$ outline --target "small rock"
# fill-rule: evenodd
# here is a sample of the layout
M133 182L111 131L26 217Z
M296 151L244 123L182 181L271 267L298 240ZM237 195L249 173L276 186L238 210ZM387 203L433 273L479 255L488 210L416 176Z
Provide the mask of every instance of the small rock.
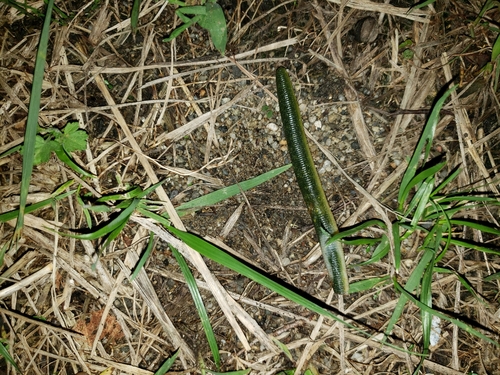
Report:
M378 34L378 25L377 20L373 17L366 17L357 22L353 30L356 41L363 43L372 43L377 38Z
M278 125L274 123L268 123L266 127L270 130L270 131L275 132L278 130Z

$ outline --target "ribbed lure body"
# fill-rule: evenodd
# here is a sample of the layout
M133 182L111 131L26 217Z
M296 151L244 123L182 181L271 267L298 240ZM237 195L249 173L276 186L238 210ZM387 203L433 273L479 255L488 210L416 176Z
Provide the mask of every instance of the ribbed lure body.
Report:
M317 233L327 269L331 278L335 292L341 294L348 294L348 279L343 250L339 241L326 245L329 238L339 231L329 206L309 149L298 105L288 73L284 67L279 67L276 73L276 82L280 111L289 152L291 160L297 180L300 189Z

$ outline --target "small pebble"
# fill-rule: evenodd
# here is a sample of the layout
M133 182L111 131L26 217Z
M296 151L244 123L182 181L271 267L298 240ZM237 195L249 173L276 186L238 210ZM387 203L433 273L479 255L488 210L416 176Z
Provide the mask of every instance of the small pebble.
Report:
M361 43L370 43L374 42L378 35L378 25L377 20L373 17L366 17L357 22L353 29L356 40Z
M278 125L274 123L270 123L266 126L270 131L275 132L278 130Z

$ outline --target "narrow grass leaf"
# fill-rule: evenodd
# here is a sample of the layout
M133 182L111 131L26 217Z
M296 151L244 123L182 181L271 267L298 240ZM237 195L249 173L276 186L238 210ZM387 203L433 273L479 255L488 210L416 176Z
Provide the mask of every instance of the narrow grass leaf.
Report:
M450 222L451 224L461 226L465 226L487 233L492 233L490 234L500 235L500 229L487 224L478 222L476 221L464 219L451 219Z
M409 14L413 10L419 9L434 3L437 0L427 0L420 2L414 5L409 9L407 13Z
M177 358L179 354L179 350L176 350L172 356L164 362L161 366L154 374L155 375L165 375L169 369L170 369Z
M58 158L65 164L74 171L79 174L83 176L83 177L92 178L97 177L91 173L87 171L76 163L68 152L61 146L57 147L54 151Z
M422 280L420 295L420 300L422 304L424 304L430 308L432 308L432 281L433 269L435 257L435 251L425 250L432 253L432 258L429 263L423 275ZM423 339L423 354L428 355L429 351L430 341L432 322L432 314L427 310L421 310L422 327ZM439 247L439 239L436 241Z
M483 252L489 254L491 254L500 255L500 250L498 250L498 248L489 247L483 244L456 238L453 237L450 241L453 245L459 246L463 247L467 249L471 249Z
M492 274L484 278L484 281L492 281L499 280L500 278L500 272L499 272Z
M104 225L94 231L87 233L78 234L61 232L61 234L68 237L80 239L85 240L94 240L102 237L111 233L116 229L122 227L128 220L135 209L138 205L140 201L139 199L135 198L129 204L127 208L122 211L119 215Z
M394 279L394 283L396 290L400 292L402 297L404 295L406 299L412 302L419 308L422 310L425 310L431 314L436 316L444 320L448 321L457 326L466 332L475 336L481 339L498 347L500 347L500 344L496 341L483 334L469 325L458 319L450 316L440 311L432 309L422 303L404 288Z
M342 319L328 310L302 295L292 290L282 282L278 282L270 278L261 271L253 268L243 263L229 254L221 250L215 246L190 233L181 231L168 225L167 229L192 248L204 256L260 284L290 300L310 310L354 329L358 332L363 334L369 336L367 332L356 327Z
M442 189L449 185L452 181L456 179L461 172L463 170L458 167L458 166L453 169L453 170L434 190L431 195L433 197L439 193Z
M500 54L500 33L497 37L493 46L492 49L491 61L495 61Z
M438 226L437 233L438 231L439 239L437 246L439 247L441 245L440 243L444 233L447 233L446 238L445 245L441 251L436 247L436 251L437 257L436 255L435 265L443 259L451 244L452 236L452 228L450 218L443 211L442 217L444 218L440 222L435 225ZM440 209L439 205L437 209Z
M8 156L16 152L20 152L22 149L23 145L21 144L16 146L15 146L7 150L0 154L0 159Z
M452 217L455 213L459 212L462 213L466 211L466 210L470 210L478 208L483 206L483 204L469 204L465 203L467 204L462 204L454 206L452 207L454 208L443 208L441 212L431 212L427 213L426 217L426 221L431 221L437 219L439 219L442 215L444 212L448 217ZM440 202L435 202L440 205L441 205Z
M390 275L386 275L386 276L370 278L355 282L351 283L350 284L349 289L349 293L363 292L374 288L378 286L384 285L390 282Z
M90 214L89 209L83 200L79 193L80 187L79 185L78 190L78 192L75 197L78 204L81 206L84 217L87 224L87 226L90 230L92 227L92 219Z
M136 210L143 215L150 218L163 225L168 227L170 225L170 221L166 218L147 209L144 202L141 202Z
M138 197L139 194L143 192L143 190L139 187L135 187L130 190L122 193L104 195L97 199L95 202L102 203L114 201L120 201L124 200Z
M20 190L20 202L18 215L14 235L14 240L20 237L21 232L24 225L24 218L32 171L33 171L35 146L38 123L42 86L44 74L49 36L51 19L54 0L49 0L47 6L45 18L40 37L35 63L31 93L26 124L26 128L24 138L23 152L22 175Z
M467 194L467 193L462 192L455 195L449 195L438 198L435 199L441 204L451 202L481 202L490 204L495 205L500 205L500 202L498 201L498 197L494 196L485 196L484 193L480 195Z
M249 180L223 188L190 201L182 204L175 209L181 217L182 216L188 213L220 202L236 195L244 191L246 191L268 181L274 177L282 173L290 168L292 164L288 164L265 173Z
M427 266L432 259L433 255L431 252L424 252L424 253L418 264L412 272L406 283L405 288L409 293L413 293L420 284L420 282ZM402 313L403 313L404 307L408 299L405 294L401 294L401 295L398 301L390 319L386 327L385 332L386 335L390 335L394 327L398 321Z
M44 207L51 205L58 201L63 199L73 194L77 190L71 190L71 191L61 194L27 206L25 208L25 215L33 212ZM15 219L19 214L19 208L14 210L10 211L0 214L0 222L6 222Z
M189 289L199 316L213 356L215 364L218 370L220 370L220 356L216 338L213 331L208 314L205 308L202 297L196 283L196 281L189 268L183 256L178 251L178 250L169 244L169 246L179 265L186 281L186 283Z
M424 152L424 160L426 159L429 153L431 144L434 137L435 130L439 119L439 113L446 100L455 89L457 84L446 91L436 102L423 130L420 138L409 162L408 161L408 166L402 179L399 191L398 198L399 209L402 211L405 200L404 194L409 194L407 188L411 181L415 176L418 166L421 154Z
M141 1L139 0L134 0L131 15L131 24L132 32L135 34L137 30L138 20L139 16L140 6Z
M381 240L379 244L375 249L370 259L364 262L357 264L354 265L358 266L365 266L371 264L380 260L384 257L389 253L390 247L389 241L387 235L384 234L381 238Z
M290 361L294 361L293 357L287 346L275 337L273 336L271 336L273 342L280 348Z
M393 242L394 246L394 266L396 270L399 270L401 262L401 241L400 230L400 226L398 222L394 222L392 225Z
M424 233L427 233L426 234L422 243L419 247L419 249L423 249L424 250L428 248L434 248L434 245L432 244L435 240L436 233L439 231L440 227L438 224L431 226L430 230L425 230Z
M140 258L130 277L130 281L132 282L143 268L149 258L151 253L153 249L154 241L154 233L150 231L150 235L148 243L146 249Z
M5 346L0 341L0 356L2 357L10 364L19 372L21 373L21 371L20 369L10 354Z
M110 244L110 243L118 237L128 222L130 217L133 212L131 212L126 218L122 220L116 228L115 228L108 234L104 243L100 248L98 252L98 256L100 257L102 253Z
M404 191L401 197L402 200L405 201L409 194L411 189L419 185L424 181L428 180L429 178L434 176L440 169L442 169L446 162L443 162L432 166L424 170L419 173L409 182ZM420 186L419 188L418 190L420 190Z
M451 274L455 275L463 287L468 291L469 291L474 298L486 306L487 302L475 291L474 287L470 284L466 278L465 278L460 274L454 270L442 267L434 266L434 270L435 272L447 274ZM487 277L482 280L487 281L491 281L487 279L490 277ZM494 275L489 275L492 276Z
M365 221L351 227L343 229L339 232L332 236L326 243L326 246L334 242L345 238L346 237L360 232L360 231L372 226L378 226L383 229L387 228L385 224L382 220L378 219L372 219Z
M413 227L417 225L422 219L427 206L428 206L430 197L434 186L434 178L430 178L423 182L419 189L419 193L420 198L414 212L410 225Z

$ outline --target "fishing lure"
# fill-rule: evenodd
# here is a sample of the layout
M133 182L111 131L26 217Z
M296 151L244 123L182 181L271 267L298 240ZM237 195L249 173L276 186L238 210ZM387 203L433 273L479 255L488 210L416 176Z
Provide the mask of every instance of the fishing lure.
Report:
M339 231L328 203L309 149L298 105L288 73L284 67L279 67L276 72L276 82L280 111L289 153L298 184L310 215L318 237L327 269L332 281L334 292L341 294L347 294L349 289L344 253L340 241L335 241L328 243L330 238Z

